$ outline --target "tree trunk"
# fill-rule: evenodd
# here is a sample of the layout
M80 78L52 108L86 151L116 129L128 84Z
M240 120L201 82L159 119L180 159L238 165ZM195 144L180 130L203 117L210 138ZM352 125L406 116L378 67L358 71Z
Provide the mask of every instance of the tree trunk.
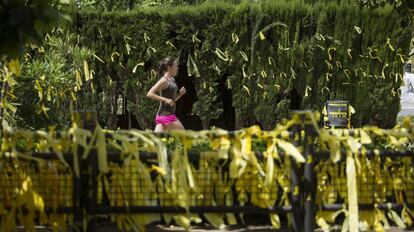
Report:
M132 126L132 123L131 114L128 110L128 129L130 130Z
M111 91L111 105L110 116L109 114L107 125L109 129L114 130L117 128L117 124L118 120L117 116L118 102L117 100L118 96L118 91L115 90L118 88L112 88Z
M241 129L254 125L256 123L256 119L253 113L251 112L250 111L247 115L239 116L236 115L235 125L235 129L237 130Z
M145 129L153 130L154 128L154 122L152 121L148 121L150 120L144 119L146 118L142 116L144 115L138 114L134 114L139 125L142 130L147 130Z
M206 120L202 120L202 125L204 130L209 130L210 128L210 120L208 119L204 119Z

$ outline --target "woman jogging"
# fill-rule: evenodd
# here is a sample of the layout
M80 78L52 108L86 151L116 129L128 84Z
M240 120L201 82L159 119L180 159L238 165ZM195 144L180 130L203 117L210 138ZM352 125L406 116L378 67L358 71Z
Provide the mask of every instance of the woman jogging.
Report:
M160 78L156 84L151 88L147 94L148 98L159 101L160 104L155 120L156 123L155 132L161 132L169 130L177 130L184 129L182 124L175 115L176 103L186 92L186 88L182 87L177 94L178 88L174 78L177 74L178 68L176 60L172 58L166 58L159 62L158 69L158 73Z

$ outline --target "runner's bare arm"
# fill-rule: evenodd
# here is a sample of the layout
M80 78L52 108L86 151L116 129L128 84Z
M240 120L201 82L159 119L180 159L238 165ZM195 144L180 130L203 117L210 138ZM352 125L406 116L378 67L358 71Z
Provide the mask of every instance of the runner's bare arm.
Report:
M159 95L160 90L164 89L166 88L168 84L165 78L161 78L148 92L146 96L151 99L156 100L162 102L166 102L168 99Z

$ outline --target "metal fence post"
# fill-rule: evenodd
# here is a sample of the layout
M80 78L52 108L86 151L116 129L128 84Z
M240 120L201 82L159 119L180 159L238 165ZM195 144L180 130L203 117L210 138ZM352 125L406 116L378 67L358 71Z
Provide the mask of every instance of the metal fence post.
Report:
M82 227L88 231L92 232L96 231L95 221L93 218L89 218L91 211L90 210L95 208L93 204L95 202L96 204L96 188L92 187L96 187L97 165L97 160L96 149L92 149L86 160L82 159L83 158L79 156L80 176L76 181L76 186L74 192L76 196L75 200L79 202L77 213L79 215L77 219L84 225ZM74 121L78 127L91 131L93 133L96 127L97 123L97 116L96 111L90 110L80 110L74 112ZM83 154L83 148L79 146L78 150L78 154ZM85 219L89 219L87 222L86 229L84 224Z
M314 156L312 147L313 139L313 135L314 129L312 125L305 123L304 146L304 157L306 161L304 169L304 173L303 184L304 189L303 193L304 205L305 218L304 223L304 232L313 232L315 228L315 191L316 183L315 179L314 162Z
M76 227L81 228L82 226L83 220L84 214L83 216L83 211L81 203L82 199L82 182L81 177L76 175L77 174L73 174L72 180L73 184L73 192L72 196L73 198L72 202L74 223Z
M96 228L96 222L95 215L97 203L97 185L98 187L97 178L99 173L98 166L98 161L96 149L92 149L86 160L87 168L87 187L85 190L86 202L85 207L88 218L87 227L87 232L93 232L97 231Z
M291 194L292 216L293 214L292 221L292 230L296 232L304 231L303 230L303 216L302 197L300 193L301 192L301 188L300 171L295 159L291 158ZM293 128L294 132L294 134L299 134L300 137L301 130L300 125L298 125ZM298 141L294 140L294 145L297 146L299 145Z

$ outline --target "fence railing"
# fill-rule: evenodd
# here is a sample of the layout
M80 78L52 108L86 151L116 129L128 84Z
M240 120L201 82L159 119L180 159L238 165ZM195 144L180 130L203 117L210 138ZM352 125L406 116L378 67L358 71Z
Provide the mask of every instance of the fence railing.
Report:
M313 231L318 226L328 229L330 224L342 224L351 228L351 220L366 221L368 226L372 226L375 215L381 219L378 223L386 227L386 220L401 224L399 216L407 226L407 210L414 209L413 159L414 153L410 151L372 148L368 149L358 146L358 152L352 152L344 144L339 151L341 159L332 161L332 152L320 145L319 131L303 114L298 122L289 127L288 139L306 161L299 162L282 149L273 154L266 151L252 153L247 162L245 157L240 157L240 163L233 162L236 152L231 148L227 150L227 156L220 156L217 151L187 153L184 148L171 148L166 154L171 170L162 170L159 166L159 153L139 150L137 146L127 151L108 150L106 154L109 171L104 173L99 167L101 161L97 148L92 148L85 158L79 157L79 177L73 170L74 154L68 152L62 156L70 166L64 166L53 152L33 152L27 162L16 162L16 157L21 160L27 160L26 156L14 151L19 156L9 157L3 150L0 168L0 204L6 212L13 211L17 200L23 194L19 191L27 180L26 176L30 176L32 189L43 198L45 213L51 215L70 215L74 225L89 231L97 231L96 215L112 215L118 223L127 223L126 217L138 215L152 215L151 220L141 217L131 218L139 224L158 219L167 222L176 216L199 214L208 221L223 224L241 223L241 213L269 213L273 226L288 226L294 231ZM278 222L279 214L288 214L287 224ZM121 141L108 134L113 146L120 145ZM353 180L355 195L353 200L349 193ZM21 211L31 211L26 205L20 203ZM80 146L77 153L82 154L85 148ZM237 145L243 151L247 143ZM168 137L170 134L158 134L157 137ZM2 214L0 218L4 224L6 214ZM267 143L272 143L273 139L266 138ZM354 172L350 171L350 166L354 166ZM240 171L235 177L234 170Z

